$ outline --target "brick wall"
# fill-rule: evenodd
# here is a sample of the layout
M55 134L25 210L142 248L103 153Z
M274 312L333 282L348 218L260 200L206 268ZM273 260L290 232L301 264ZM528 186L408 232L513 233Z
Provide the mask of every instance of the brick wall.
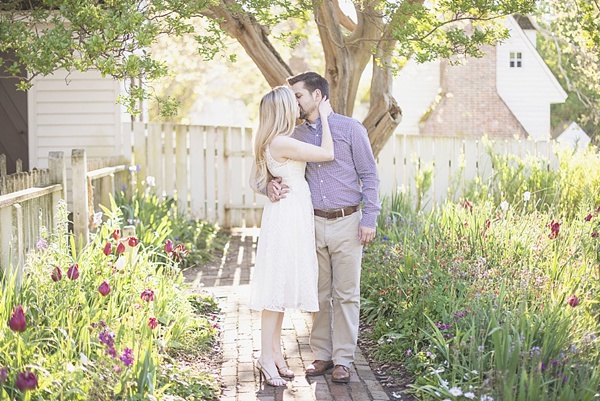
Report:
M441 74L440 80L442 89L440 102L432 106L432 110L420 127L422 135L479 137L486 134L491 138L512 138L516 135L521 138L527 138L527 133L497 93L496 84L496 49L490 45L483 48L485 56L479 59L469 58L467 62L460 65L452 65L446 60L442 61L440 68Z

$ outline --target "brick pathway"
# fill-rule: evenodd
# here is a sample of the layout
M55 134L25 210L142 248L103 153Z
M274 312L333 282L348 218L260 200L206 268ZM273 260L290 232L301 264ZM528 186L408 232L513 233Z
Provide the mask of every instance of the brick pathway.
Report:
M252 400L269 401L378 401L390 400L371 370L359 348L356 353L355 365L351 370L351 381L347 384L332 383L329 375L314 377L304 376L304 369L314 360L309 344L309 334L311 322L310 314L297 311L289 311L285 313L282 334L284 352L289 368L296 373L295 379L288 382L287 387L276 388L263 385L259 386L258 374L253 365L253 361L258 357L260 345L260 313L248 309L246 305L257 240L257 231L247 231L234 232L221 260L214 264L197 269L190 269L185 272L186 281L191 282L194 289L207 291L213 293L219 301L224 316L223 339L223 363L221 372L224 388L220 401L248 401Z

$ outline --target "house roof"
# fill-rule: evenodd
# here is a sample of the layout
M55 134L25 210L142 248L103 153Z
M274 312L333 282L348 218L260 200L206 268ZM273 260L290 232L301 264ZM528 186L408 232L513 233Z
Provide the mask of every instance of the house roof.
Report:
M568 95L562 87L559 82L543 59L540 54L537 50L535 46L530 41L516 19L512 16L508 16L508 23L512 25L514 33L519 36L524 44L530 51L533 54L535 62L537 63L540 69L547 77L549 81L555 89L564 102Z
M528 16L524 16L520 14L514 14L513 17L521 28L521 29L526 30L535 30L535 28Z

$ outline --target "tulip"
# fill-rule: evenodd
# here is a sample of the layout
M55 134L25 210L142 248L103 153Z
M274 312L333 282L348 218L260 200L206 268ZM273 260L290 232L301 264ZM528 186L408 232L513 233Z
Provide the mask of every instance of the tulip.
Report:
M112 234L112 236L117 242L121 237L121 230L119 229L115 229Z
M579 305L579 300L577 296L573 294L567 300L568 305L572 306L570 307L575 307Z
M99 287L98 289L99 293L103 296L107 296L110 292L111 290L110 286L107 281L103 281Z
M8 369L7 367L4 367L0 368L0 385L1 385L7 381L8 377Z
M76 280L79 276L79 272L78 265L77 263L72 263L74 264L71 264L67 272L67 277L72 280Z
M105 246L104 245L103 253L106 255L104 256L109 256L111 254L112 250L112 246L111 242L107 242Z
M166 241L164 247L165 252L169 254L169 256L171 256L174 250L173 242L170 239Z
M27 371L25 372L18 372L16 379L15 384L18 389L23 392L36 389L38 384L38 380L36 375L32 372Z
M9 321L9 325L12 330L16 332L23 332L26 328L26 320L24 312L22 306L18 304L13 310L11 317Z
M119 242L118 246L117 247L117 254L119 255L125 252L125 246L123 242Z
M147 302L150 302L154 300L154 294L153 290L149 289L145 289L141 294L141 299Z
M60 268L61 267L56 266L53 270L51 274L51 279L55 282L62 280L62 272Z
M129 236L131 237L128 237L128 244L130 247L134 247L138 245L139 243L139 239L133 236Z
M154 317L150 317L148 321L148 327L152 330L154 330L158 325L158 320Z
M587 222L589 222L592 218L593 217L591 213L589 214L583 219Z

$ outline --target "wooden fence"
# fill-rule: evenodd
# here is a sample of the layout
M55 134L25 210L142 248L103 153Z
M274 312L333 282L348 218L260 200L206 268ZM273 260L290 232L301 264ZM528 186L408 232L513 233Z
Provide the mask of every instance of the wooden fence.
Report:
M158 195L177 199L179 211L192 217L202 218L226 228L258 226L266 197L256 194L249 188L248 181L252 163L251 130L240 128L134 123L133 130L135 163L139 165L138 174L142 180L149 176L154 177L148 181L154 184ZM416 178L426 170L431 170L432 184L423 195L422 204L428 207L445 200L449 195L449 187L455 188L455 196L459 196L465 183L478 176L485 180L494 174L488 148L499 154L512 154L520 158L534 157L547 164L547 168L555 168L557 164L552 141L534 142L530 140L516 140L488 141L471 138L451 138L412 136L398 136L391 139L377 158L377 164L381 182L380 193L382 197L391 195L402 189L416 195Z
M6 175L6 158L0 154L0 267L6 270L17 272L17 280L21 279L26 254L35 248L44 230L49 234L54 232L58 224L64 223L56 219L60 200L72 204L73 220L73 228L78 244L83 245L87 242L89 230L94 228L94 212L98 210L98 203L109 205L108 196L121 188L124 183L131 187L129 163L109 167L105 166L117 163L117 160L95 160L88 162L84 150L74 149L71 156L71 166L68 170L63 152L49 152L49 168L40 170L35 169L29 172L22 172L18 162L16 174ZM72 174L71 184L72 188L68 188L67 172ZM72 199L67 199L70 193Z

